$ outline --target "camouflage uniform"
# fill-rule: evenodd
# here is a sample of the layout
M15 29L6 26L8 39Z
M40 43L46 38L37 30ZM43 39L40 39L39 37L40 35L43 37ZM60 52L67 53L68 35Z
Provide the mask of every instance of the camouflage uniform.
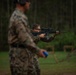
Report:
M41 71L40 70L39 64L38 57L36 54L34 57L34 63L37 75L40 75Z
M40 70L39 61L38 60L39 58L35 53L34 58L34 64L36 71L37 75L40 75L41 71ZM33 36L33 39L36 44L40 41L40 40L39 36Z
M14 75L37 75L36 72L34 62L34 55L38 53L37 52L41 49L38 47L37 47L33 41L32 35L31 35L29 26L28 25L28 20L26 16L25 17L24 13L17 9L13 12L13 13L10 19L10 22L8 32L8 36L9 50L10 48L9 52L10 62L11 74Z

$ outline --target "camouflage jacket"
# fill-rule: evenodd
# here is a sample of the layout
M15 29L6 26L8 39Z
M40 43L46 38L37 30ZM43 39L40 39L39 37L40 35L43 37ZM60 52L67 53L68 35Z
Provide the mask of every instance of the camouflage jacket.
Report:
M10 45L14 43L22 44L26 47L31 51L36 52L37 52L41 49L38 47L37 47L35 43L34 42L32 33L31 35L30 27L28 25L28 19L26 15L21 11L17 9L13 12L13 13L10 19L10 21L8 31L8 44ZM31 49L29 49L29 48L30 48ZM33 50L34 50L35 51L33 51Z

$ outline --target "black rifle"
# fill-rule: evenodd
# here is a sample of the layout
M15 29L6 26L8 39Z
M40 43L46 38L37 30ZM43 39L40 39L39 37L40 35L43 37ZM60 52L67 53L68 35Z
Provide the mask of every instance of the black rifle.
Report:
M51 34L55 34L60 31L56 30L52 29L54 28L42 28L40 32L33 32L31 33L35 36L42 34L45 34L45 37L40 39L45 42L49 42L53 40L55 38L53 37L48 36Z
M56 33L56 30L55 30L51 28L42 28L40 32L33 32L31 33L35 36L42 34L45 34L45 36L50 35L48 34Z

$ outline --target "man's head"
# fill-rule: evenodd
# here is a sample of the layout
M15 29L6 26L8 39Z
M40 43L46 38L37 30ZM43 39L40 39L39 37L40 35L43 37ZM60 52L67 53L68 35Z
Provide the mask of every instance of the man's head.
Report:
M21 5L25 5L26 2L30 2L30 0L14 0L15 5L16 3Z
M25 10L29 10L30 6L30 0L14 0L15 5L16 3L16 7L17 7L24 10L25 12Z
M41 26L38 24L34 24L32 28L34 30L32 31L39 32L41 31Z

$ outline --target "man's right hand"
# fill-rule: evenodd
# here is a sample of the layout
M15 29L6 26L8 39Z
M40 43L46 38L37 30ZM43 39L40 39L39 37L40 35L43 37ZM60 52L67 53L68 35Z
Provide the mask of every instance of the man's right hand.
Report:
M43 49L41 49L38 53L37 55L40 57L46 58L44 57L46 56L42 53L47 51Z

